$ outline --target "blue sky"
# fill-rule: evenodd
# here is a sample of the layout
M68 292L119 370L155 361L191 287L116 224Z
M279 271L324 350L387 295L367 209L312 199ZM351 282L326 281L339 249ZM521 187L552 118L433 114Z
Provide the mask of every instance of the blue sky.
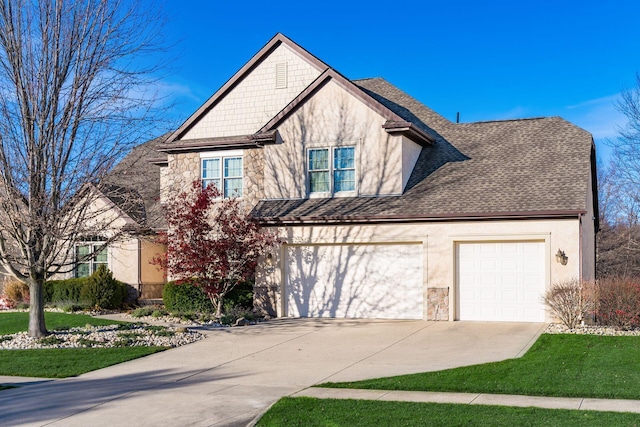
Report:
M178 122L183 121L223 84L275 34L281 32L350 79L381 76L452 121L460 111L462 122L544 116L561 116L593 133L602 159L609 151L602 141L616 136L616 127L625 125L625 118L616 111L614 104L622 88L634 86L636 72L640 71L640 29L637 25L640 8L639 1L537 1L533 2L499 1L338 1L311 2L282 0L276 1L167 0L164 6L169 21L162 31L172 46L163 56L176 58L164 79L167 93L178 103L172 114Z

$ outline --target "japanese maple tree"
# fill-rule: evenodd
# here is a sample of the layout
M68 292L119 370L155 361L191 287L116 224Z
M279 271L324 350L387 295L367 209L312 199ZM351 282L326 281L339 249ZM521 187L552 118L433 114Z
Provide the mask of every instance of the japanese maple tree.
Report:
M262 229L257 221L248 215L239 198L223 198L221 193L213 184L203 188L201 181L194 181L189 191L183 191L165 205L168 230L166 235L167 251L163 259L155 258L154 263L162 265L170 276L177 281L191 279L195 279L196 284L202 288L212 302L218 317L222 315L223 298L238 284L252 277L258 262L259 257L279 244L279 240L274 232Z

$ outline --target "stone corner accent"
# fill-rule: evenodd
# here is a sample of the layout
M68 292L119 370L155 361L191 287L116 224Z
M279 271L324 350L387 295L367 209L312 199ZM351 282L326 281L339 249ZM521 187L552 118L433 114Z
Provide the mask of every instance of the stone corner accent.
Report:
M449 289L447 286L442 288L427 288L427 320L441 321L445 321L449 320Z

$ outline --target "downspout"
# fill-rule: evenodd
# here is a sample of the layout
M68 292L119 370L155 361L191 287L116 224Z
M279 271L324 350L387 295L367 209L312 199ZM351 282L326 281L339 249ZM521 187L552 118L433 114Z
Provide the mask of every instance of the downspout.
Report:
M579 280L583 280L583 223L582 219L585 214L580 214L578 215L579 223Z
M137 250L138 272L138 297L139 299L142 295L142 280L141 267L142 263L141 254L141 240L138 236L137 241Z

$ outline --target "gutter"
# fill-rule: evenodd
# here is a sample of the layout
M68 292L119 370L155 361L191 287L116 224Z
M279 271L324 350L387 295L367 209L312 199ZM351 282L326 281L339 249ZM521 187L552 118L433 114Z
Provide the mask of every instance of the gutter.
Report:
M274 217L256 217L262 225L298 225L302 226L312 224L368 224L391 223L428 222L453 221L486 220L508 219L512 220L516 219L520 220L541 219L559 219L564 218L568 219L579 218L587 212L583 210L565 210L563 211L542 211L520 212L504 212L470 213L465 215L453 214L445 214L429 216L421 215L391 215L369 216L322 216Z
M142 282L141 267L142 263L141 256L141 240L138 236L137 240L138 250L137 249L138 267L138 298L142 297Z

